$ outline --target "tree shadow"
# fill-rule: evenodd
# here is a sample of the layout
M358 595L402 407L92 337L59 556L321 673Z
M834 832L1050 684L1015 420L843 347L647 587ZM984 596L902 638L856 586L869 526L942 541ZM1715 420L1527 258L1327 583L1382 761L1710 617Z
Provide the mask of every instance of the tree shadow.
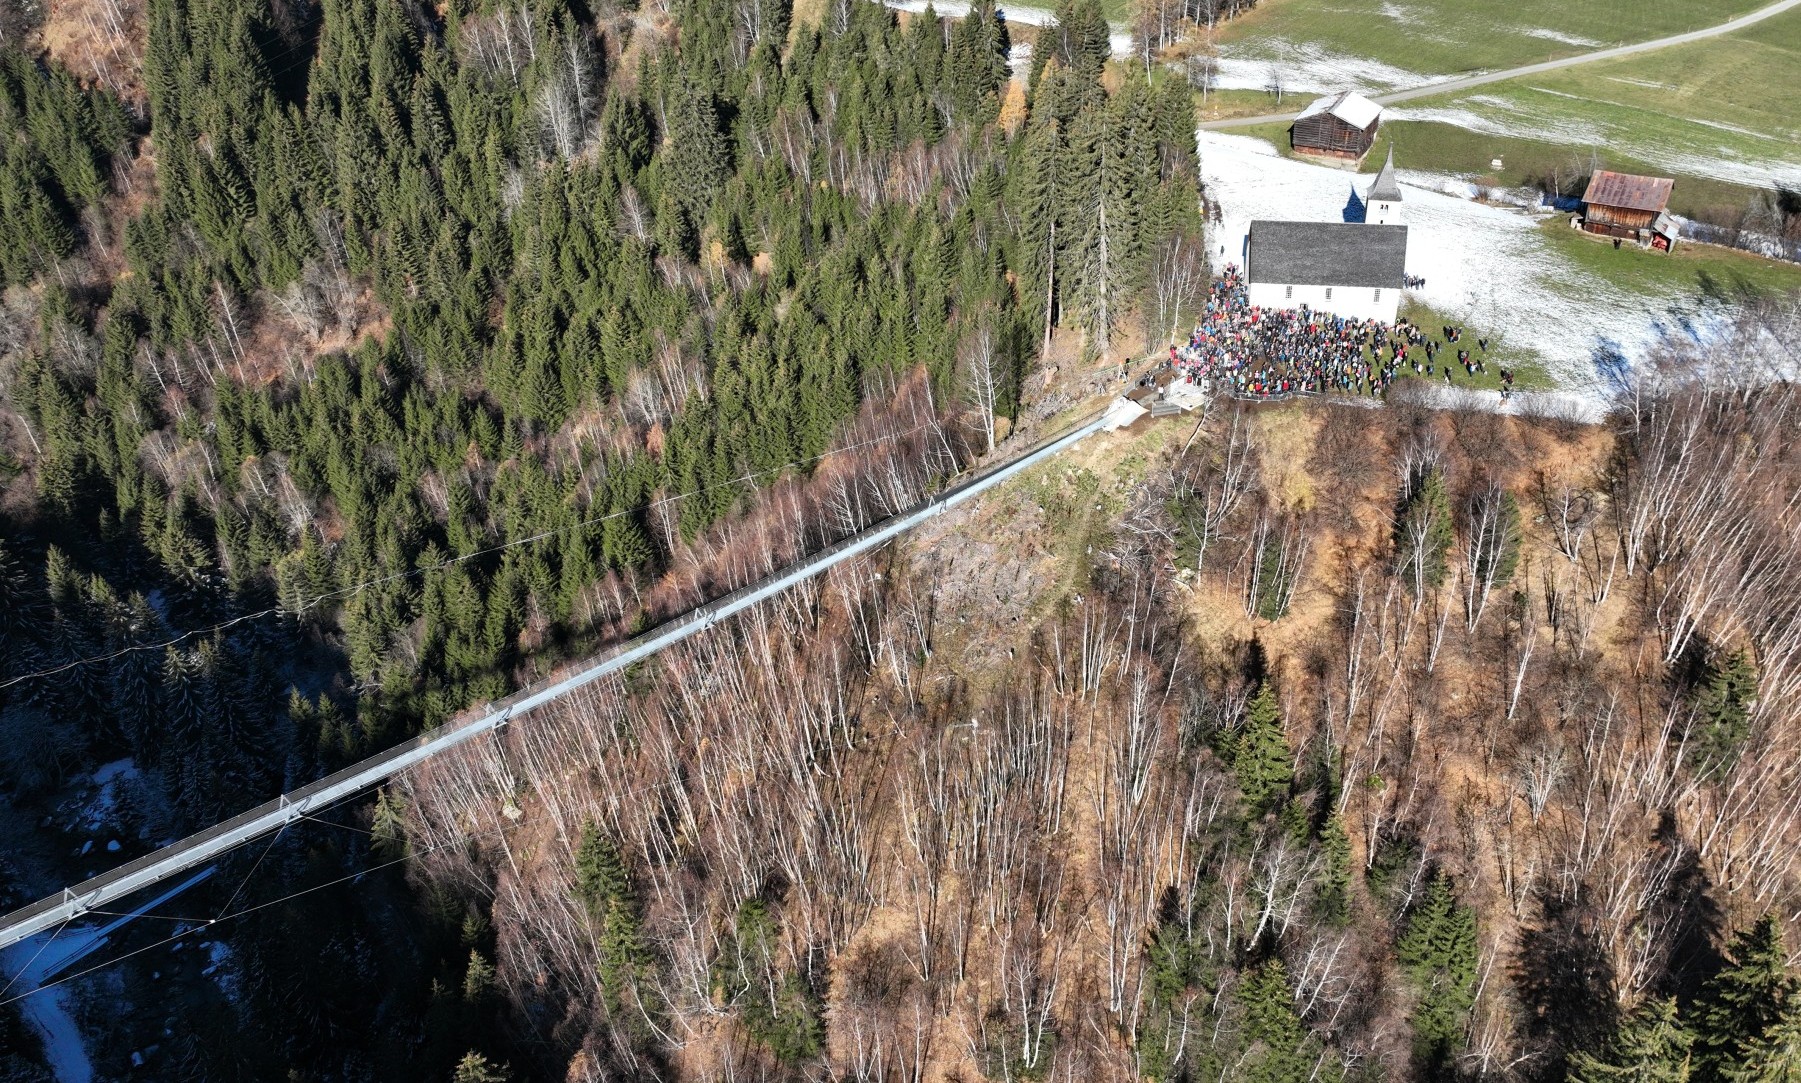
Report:
M1660 938L1665 945L1662 972L1651 988L1660 996L1675 997L1684 1007L1695 1002L1703 987L1725 964L1718 947L1724 934L1725 920L1712 894L1712 882L1694 850L1680 839L1673 816L1666 812L1656 834L1660 845L1681 848L1677 864L1664 890L1652 904L1650 915L1665 934Z
M1548 1082L1564 1080L1570 1052L1594 1048L1612 1034L1618 1022L1613 965L1594 925L1594 913L1581 901L1540 898L1541 922L1522 931L1514 978L1524 1012L1525 1043L1536 1053L1530 1078Z

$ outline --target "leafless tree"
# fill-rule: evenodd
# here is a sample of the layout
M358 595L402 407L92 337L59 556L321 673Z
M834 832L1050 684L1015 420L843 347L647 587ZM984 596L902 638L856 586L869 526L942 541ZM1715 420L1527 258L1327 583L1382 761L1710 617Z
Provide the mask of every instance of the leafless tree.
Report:
M1516 512L1509 496L1498 483L1491 480L1474 491L1466 502L1463 527L1464 557L1462 572L1464 591L1466 631L1473 633L1482 616L1492 591L1503 578L1512 574L1520 542Z
M982 436L988 453L995 450L998 419L996 413L1002 386L1004 360L998 357L992 327L984 320L980 320L976 328L965 337L958 353L964 399L972 410L976 425Z
M1206 555L1244 499L1257 483L1257 467L1250 423L1242 406L1233 405L1217 447L1209 450L1177 483L1177 497L1185 518L1177 527L1180 544L1193 551L1196 572L1204 570Z
M1165 334L1172 343L1180 340L1184 314L1193 315L1209 274L1197 239L1178 234L1159 245L1152 263L1152 296L1155 304L1146 308L1152 319L1147 328L1146 340L1149 344Z

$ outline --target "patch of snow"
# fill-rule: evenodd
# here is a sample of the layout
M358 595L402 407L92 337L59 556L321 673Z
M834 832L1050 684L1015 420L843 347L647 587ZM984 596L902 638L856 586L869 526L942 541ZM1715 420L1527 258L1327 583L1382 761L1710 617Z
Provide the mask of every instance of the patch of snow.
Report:
M1617 105L1618 103L1591 98L1571 93L1558 91L1536 86L1529 86L1527 89L1550 96L1562 98L1568 100L1583 102L1595 102L1599 104Z
M1801 187L1801 162L1776 160L1752 161L1743 159L1740 151L1719 147L1720 157L1657 151L1651 147L1635 148L1634 153L1670 171L1695 176L1710 176L1746 187L1762 189Z
M82 936L66 934L56 941L42 935L27 939L0 952L0 971L8 976L22 1018L38 1035L43 1044L45 1059L57 1083L91 1083L94 1072L73 1013L72 991L67 985L38 990L40 983L63 966L72 955L82 952L88 943Z
M1776 140L1768 134L1726 123L1699 118L1685 118L1694 123L1714 129L1757 138Z
M0 969L18 1006L22 1017L42 1037L48 1062L58 1083L91 1083L94 1073L68 1000L74 995L71 985L44 986L102 947L118 928L212 876L214 869L210 865L127 913L101 926L64 925L57 932L33 936L0 951Z
M104 785L122 777L129 778L135 778L138 773L133 759L128 757L107 763L98 768L92 775L93 782L97 785Z
M1539 356L1563 391L1599 398L1607 381L1672 338L1699 337L1709 325L1707 312L1672 313L1669 302L1631 293L1595 279L1550 248L1539 230L1544 217L1470 200L1468 184L1452 181L1459 194L1444 193L1445 177L1403 171L1404 221L1411 227L1407 271L1427 285L1409 294L1449 319L1464 320ZM1252 138L1205 131L1197 133L1202 172L1209 194L1220 203L1223 219L1208 253L1216 268L1226 262L1243 264L1245 239L1252 219L1338 221L1350 195L1360 198L1374 178L1280 157L1268 143Z
M116 839L111 839L106 845L107 852L118 852L121 848L121 843Z
M140 789L142 776L131 757L105 763L93 772L88 785L78 798L61 806L63 811L71 814L72 830L98 832L113 825L124 795L128 790L135 796Z
M1281 56L1256 55L1250 50L1234 52L1230 49L1217 60L1214 88L1225 90L1240 89L1265 90L1279 77L1285 94L1325 94L1347 89L1365 93L1422 86L1451 77L1425 75L1369 58L1332 52L1315 43L1283 43Z
M1742 148L1716 145L1709 139L1673 139L1666 135L1649 138L1622 125L1609 124L1571 115L1560 101L1588 104L1591 99L1541 87L1530 87L1531 92L1557 101L1538 101L1483 95L1465 97L1448 106L1390 109L1387 119L1450 124L1476 133L1506 137L1522 137L1578 148L1603 148L1639 159L1668 172L1714 178L1756 189L1801 185L1801 162L1786 152L1790 145L1781 135L1752 131L1713 121L1672 114L1657 114L1661 121L1673 121L1758 139L1769 144L1773 153L1767 157L1750 157Z
M1479 409L1486 412L1533 417L1552 417L1589 424L1598 424L1606 419L1605 403L1591 396L1563 391L1538 392L1516 391L1504 399L1499 391L1441 385L1432 381L1418 381L1417 385L1409 388L1408 394L1439 408Z
M1529 122L1521 119L1526 115L1522 110L1516 117L1503 120L1489 117L1469 109L1450 107L1392 108L1387 115L1388 120L1443 123L1481 134L1513 138L1524 136L1545 141L1580 147L1600 145L1606 143L1606 133L1597 125L1545 117L1533 117Z
M1525 35L1543 39L1586 48L1596 48L1601 46L1605 43L1592 39L1573 35L1548 28L1531 28L1520 31Z
M1005 22L1040 27L1054 25L1057 13L1049 9L1005 4L997 6L997 12ZM1117 24L1110 24L1109 42L1112 54L1115 58L1131 56L1133 52L1130 28ZM929 4L937 15L946 18L964 18L972 9L972 5L964 0L943 0ZM928 5L927 0L883 0L884 5L892 9L917 14L923 13ZM1010 56L1010 63L1017 63L1015 59Z
M202 973L212 977L223 995L235 1004L240 1001L239 976L233 962L234 954L228 945L221 941L215 940L201 946L208 952L209 964Z

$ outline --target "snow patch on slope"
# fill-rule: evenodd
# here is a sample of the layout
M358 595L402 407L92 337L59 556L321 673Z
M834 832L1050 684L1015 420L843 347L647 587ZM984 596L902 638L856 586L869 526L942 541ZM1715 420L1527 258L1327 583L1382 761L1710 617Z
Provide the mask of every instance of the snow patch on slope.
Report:
M1589 276L1547 246L1539 228L1544 217L1469 200L1469 186L1437 175L1402 170L1406 221L1410 227L1408 273L1426 279L1426 286L1409 294L1448 318L1466 321L1538 355L1562 389L1599 396L1609 378L1647 356L1661 342L1705 337L1723 313L1673 311L1667 302L1630 293ZM1366 192L1373 178L1281 157L1263 140L1203 131L1197 138L1208 195L1221 203L1223 222L1208 253L1216 268L1227 261L1243 265L1245 237L1252 219L1339 221L1350 197ZM1460 196L1436 190L1442 186L1454 187Z
M1227 52L1218 59L1214 87L1223 90L1243 89L1265 90L1279 79L1285 94L1324 94L1348 89L1366 93L1423 86L1449 77L1430 76L1365 57L1331 52L1314 43L1283 43L1280 57Z
M998 3L995 8L1005 22L1040 27L1054 24L1056 20L1055 12L1049 9ZM1127 57L1133 54L1130 28L1111 23L1109 41L1113 57ZM973 5L963 0L943 0L929 4L940 18L964 18L971 10ZM927 0L883 0L884 5L895 10L918 14L923 13L928 5Z
M1562 32L1548 28L1530 28L1519 31L1529 36L1585 48L1598 48L1603 46L1602 42L1592 39Z

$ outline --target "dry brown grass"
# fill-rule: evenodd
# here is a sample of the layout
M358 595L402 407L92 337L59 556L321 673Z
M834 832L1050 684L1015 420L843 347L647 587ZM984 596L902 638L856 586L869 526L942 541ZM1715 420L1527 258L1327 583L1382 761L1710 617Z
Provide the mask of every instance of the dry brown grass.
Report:
M1321 422L1318 410L1305 403L1297 402L1258 411L1252 414L1259 459L1266 485L1284 506L1296 511L1305 511L1314 505L1316 485L1307 468L1311 451L1315 445Z
M39 39L48 55L88 85L103 87L141 111L147 103L142 76L143 50L146 37L144 0L49 0Z
M794 39L794 35L801 27L819 27L823 24L829 0L794 0L792 7L792 15L789 40L791 44Z

